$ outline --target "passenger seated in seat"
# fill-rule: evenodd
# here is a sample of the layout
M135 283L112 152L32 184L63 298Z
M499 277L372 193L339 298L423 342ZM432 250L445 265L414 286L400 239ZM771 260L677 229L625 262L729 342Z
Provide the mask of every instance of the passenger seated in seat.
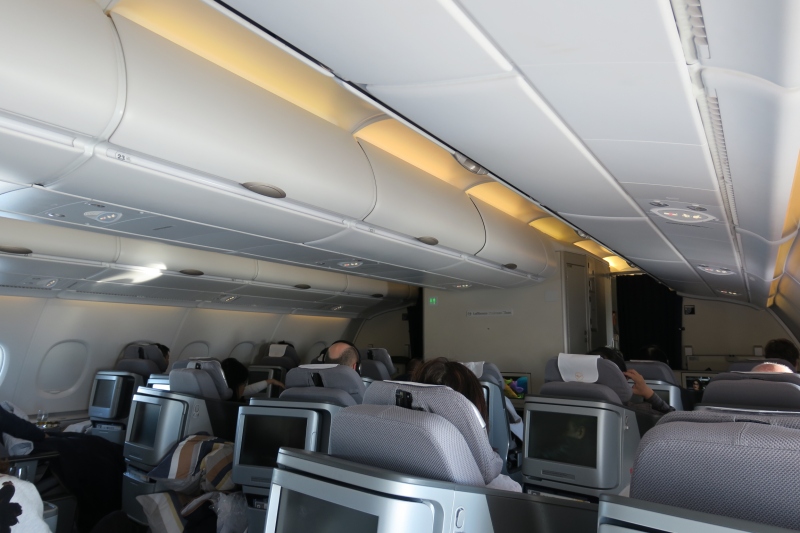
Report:
M424 362L421 358L417 358L410 359L405 368L405 372L401 375L392 379L395 381L411 381L413 374Z
M170 358L170 349L166 346L162 344L158 343L154 343L154 345L158 347L162 354L165 360L167 369L169 368Z
M793 342L788 339L781 338L768 341L764 349L764 357L767 359L783 359L791 363L795 367L791 370L796 372L800 356L800 352Z
M482 387L478 379L472 371L461 363L449 361L445 358L439 358L426 362L418 367L412 376L412 382L434 385L445 385L465 396L477 409L485 424L488 420L488 409L484 397ZM510 477L500 474L487 486L494 489L522 492L521 486Z
M235 401L239 401L245 396L253 395L266 389L270 384L284 389L284 384L277 380L272 379L264 380L252 384L248 384L249 376L249 371L241 362L233 358L227 358L220 363L225 376L226 382L233 394L231 399Z
M771 363L767 362L758 365L752 369L752 372L775 373L793 373L794 371L786 366L782 364L776 363Z
M655 361L664 363L669 364L668 358L665 352L657 345L652 344L642 348L639 355L639 359L647 361Z
M324 358L323 362L326 363L336 364L350 367L357 371L358 369L359 355L356 348L345 342L337 341L328 348L323 353Z
M598 355L605 359L609 360L616 364L627 378L633 380L634 384L632 390L634 394L640 396L652 409L661 413L668 413L676 410L667 403L652 390L645 382L645 378L635 370L628 370L621 352L612 348L602 347L589 352L588 355ZM636 403L628 402L629 407L636 407Z
M122 446L97 436L78 433L46 433L33 424L0 407L0 433L6 433L16 438L28 440L33 443L33 453L58 452L59 458L50 462L50 467L66 489L77 498L76 524L79 533L89 532L100 519L111 512L121 508L122 477L125 469Z

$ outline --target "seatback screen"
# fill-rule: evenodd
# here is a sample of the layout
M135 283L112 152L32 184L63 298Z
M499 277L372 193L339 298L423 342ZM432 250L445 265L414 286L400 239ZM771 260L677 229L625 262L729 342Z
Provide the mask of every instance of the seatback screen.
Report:
M239 458L239 465L246 465L268 467L275 467L277 459L279 448L286 447L304 449L306 440L306 431L308 419L304 417L289 417L254 415L245 416Z
M529 411L529 418L530 424L528 430L529 436L528 456L532 458L569 464L584 467L597 468L597 418L593 416L537 411Z
M336 504L332 502L283 488L280 494L281 499L277 519L276 533L378 533L379 517Z
M116 380L102 379L96 379L95 391L92 403L92 407L110 408L113 398L116 383Z
M154 448L156 435L161 409L161 405L142 402L138 402L135 412L134 419L132 425L130 442L139 445Z

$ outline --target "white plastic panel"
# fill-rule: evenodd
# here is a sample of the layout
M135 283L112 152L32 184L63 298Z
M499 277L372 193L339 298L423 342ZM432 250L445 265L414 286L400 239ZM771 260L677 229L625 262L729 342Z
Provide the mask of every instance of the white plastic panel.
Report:
M469 12L515 62L520 65L537 64L579 64L615 61L620 63L663 62L676 61L676 55L668 39L669 30L676 33L668 0L645 1L635 0L618 0L612 3L583 0L460 0Z
M0 116L0 179L15 183L28 184L46 182L56 175L68 165L84 154L84 148L73 146L73 140L64 135L61 143L32 134L26 134L3 127L3 121Z
M220 293L168 288L159 288L138 284L130 284L123 279L118 282L81 282L71 287L70 291L62 291L62 295L73 291L90 294L125 297L131 298L130 303L145 303L149 304L158 303L162 305L175 305L179 303L189 303L192 307L201 301L213 301Z
M703 145L610 140L587 140L586 144L622 185L627 189L627 183L661 185L716 191L717 182L710 156L708 147Z
M694 224L690 224L672 221L649 212L649 217L655 224L669 239L677 236L694 237L730 242L730 231L729 227L726 223L713 221Z
M227 4L332 69L344 79L360 83L402 83L464 78L504 72L497 64L444 9L445 2L426 0L409 0L401 2L384 3L365 0L332 3L325 0L315 0L303 2L263 2L255 0L228 0Z
M315 247L340 253L418 270L433 270L454 264L460 260L457 256L447 255L437 252L435 246L418 245L409 243L365 230L353 228L343 231L336 235L316 242L307 243Z
M451 185L362 140L360 144L368 157L374 173L377 186L377 201L373 210L363 221L413 237L435 237L441 245L474 255L484 246L485 240L484 224L478 211L468 195Z
M294 245L287 245L283 242L238 232L208 228L211 232L179 239L182 243L224 250L235 251L272 244L277 244L289 246L294 248Z
M111 138L112 143L125 148L230 180L235 183L258 182L276 186L285 191L289 199L317 206L330 207L348 216L362 219L372 208L375 201L374 180L368 163L354 139L344 130L250 83L122 17L112 14L122 41L128 75L127 103L123 120Z
M742 247L742 253L745 269L748 274L752 274L762 279L772 279L775 273L775 269L778 252L781 245L777 243L768 242L756 236L742 232L739 235Z
M11 274L19 274L30 276L71 279L83 279L104 271L104 267L100 265L89 265L64 261L49 260L30 257L0 254L0 272Z
M274 238L295 242L318 239L340 231L343 226L326 220L286 210L275 202L238 187L230 191L206 185L201 181L194 181L117 160L107 156L104 147L89 161L50 188L54 190L192 221L202 221L207 224L250 233L257 236Z
M770 295L771 282L763 280L754 276L748 274L748 283L750 302L761 307L766 307L767 302Z
M701 58L701 63L705 65L740 71L763 78L784 87L800 87L800 33L796 32L800 24L800 5L794 0L773 0L768 2L749 0L702 0L702 15L710 51L710 58Z
M698 296L713 297L717 296L705 283L699 282L695 283L676 281L666 281L665 285L679 292L690 295Z
M343 274L288 265L258 261L258 272L255 277L255 281L280 285L293 286L300 284L310 285L311 289L333 291L344 291L347 286L347 276Z
M797 160L800 143L800 92L786 90L764 81L714 69L703 70L703 80L708 90L718 98L735 197L740 226L771 241L780 240Z
M40 0L23 1L3 0L0 4L0 72L0 109L94 137L103 132L111 121L117 104L120 72L117 37L112 24L96 3L90 0L66 0L55 2Z
M701 280L692 267L683 262L665 261L654 261L628 257L632 262L650 274L669 285L669 281L680 281L688 283L699 283Z
M689 261L695 263L701 263L705 261L719 262L725 264L736 264L736 255L731 240L717 240L681 235L674 235L668 234L668 238L684 257Z
M194 358L209 357L209 347L207 343L200 341L196 341L185 346L176 360L182 360Z
M502 265L511 263L516 264L520 271L538 275L542 273L549 267L555 267L555 257L550 240L542 235L538 230L519 220L510 216L474 197L474 202L481 214L486 230L486 244L476 256Z
M656 199L668 201L682 201L688 203L696 203L702 205L722 205L721 199L716 189L703 189L636 183L621 183L622 187L635 199Z
M317 302L322 301L330 297L331 293L320 293L313 290L302 290L251 284L243 286L231 291L231 294L238 294L263 298L290 300L298 302ZM301 307L301 305L294 305L291 307Z
M522 70L545 98L577 133L582 139L609 139L692 144L702 144L702 133L696 104L689 90L688 75L685 64L671 63L605 63L582 65L550 65L522 66ZM605 33L607 29L597 28Z
M638 214L627 198L594 164L591 157L551 120L553 116L538 107L521 78L511 77L479 82L416 86L368 86L369 91L429 131L445 139L456 148L551 209L597 216L634 216ZM475 135L477 126L483 134Z
M57 396L74 387L78 384L82 375L85 371L88 358L88 352L87 347L84 343L75 341L65 341L55 345L49 349L42 360L37 376L36 385L40 393L46 396Z
M676 261L680 258L669 246L662 236L655 230L651 226L645 218L613 218L587 217L578 215L564 214L567 219L609 248L623 255L659 261Z
M455 265L437 270L436 272L456 278L450 283L453 285L461 284L457 279L468 280L473 284L478 283L491 287L506 288L516 287L533 282L526 277L505 269L493 268L465 260Z
M234 347L231 351L228 357L236 359L245 365L249 365L253 357L255 350L255 345L251 342L241 342Z

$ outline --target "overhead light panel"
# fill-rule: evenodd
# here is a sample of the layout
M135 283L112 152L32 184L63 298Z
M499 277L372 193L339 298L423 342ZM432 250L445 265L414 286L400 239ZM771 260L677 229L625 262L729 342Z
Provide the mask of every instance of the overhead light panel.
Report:
M467 289L471 287L472 287L472 285L468 283L464 283L460 284L457 284L452 286L456 289Z
M674 222L690 224L700 223L718 220L710 214L687 209L675 209L667 207L660 207L658 208L651 209L651 212L661 217Z
M736 273L732 270L724 267L717 267L701 264L696 267L700 270L709 274L718 275L733 275Z
M338 265L344 268L353 269L357 268L363 265L363 261L340 261L342 262L338 262ZM321 264L325 264L323 263L318 263Z
M339 311L343 309L343 306L341 305L337 305L332 307L331 306L331 311Z
M719 290L718 292L721 294L731 296L736 296L740 295L740 293L732 291L724 290Z
M229 303L235 300L240 296L236 295L224 295L219 298L219 302L225 303Z
M102 223L107 224L113 223L118 221L122 218L123 214L119 212L103 211L89 211L84 213L85 217Z

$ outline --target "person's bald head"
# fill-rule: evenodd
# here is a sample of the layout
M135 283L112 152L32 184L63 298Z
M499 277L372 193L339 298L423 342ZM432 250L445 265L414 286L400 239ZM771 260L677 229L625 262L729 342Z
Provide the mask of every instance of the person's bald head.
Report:
M359 355L356 348L344 342L336 342L328 348L326 362L350 367L357 370Z
M770 373L774 372L777 373L793 373L793 371L785 365L777 363L766 362L758 365L752 369L753 372L757 372Z

